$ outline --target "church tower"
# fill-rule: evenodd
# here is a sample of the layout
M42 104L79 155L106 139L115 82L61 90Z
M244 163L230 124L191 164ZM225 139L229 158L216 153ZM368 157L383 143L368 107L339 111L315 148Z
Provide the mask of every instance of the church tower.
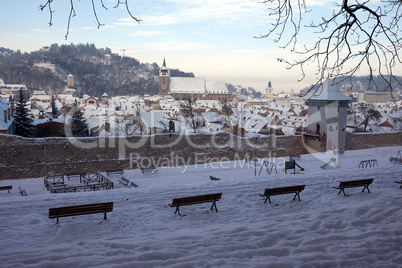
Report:
M266 89L266 96L269 101L272 101L273 99L273 90L272 85L270 80L268 83L268 87Z
M167 95L169 92L169 83L170 73L166 66L165 58L164 58L162 67L161 68L159 74L159 90L158 95Z

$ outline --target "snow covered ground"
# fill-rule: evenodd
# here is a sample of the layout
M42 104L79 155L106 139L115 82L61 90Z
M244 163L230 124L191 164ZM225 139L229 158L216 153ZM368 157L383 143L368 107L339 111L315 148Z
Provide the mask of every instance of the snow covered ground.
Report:
M142 174L139 170L127 170L124 176L137 184L139 188L128 188L117 184L120 175L109 176L116 184L115 190L81 193L51 194L43 187L43 178L0 181L0 186L13 184L13 190L0 192L1 237L0 242L0 267L236 267L402 267L402 189L393 181L402 179L402 165L394 165L389 160L402 146L364 150L347 151L338 158L339 167L330 166L323 170L319 168L324 163L318 159L329 159L334 154L304 155L297 161L306 170L301 174L284 174L284 169L278 168L278 174L268 175L265 171L259 176L254 176L254 168L247 163L232 162L174 168L161 168L155 173ZM48 209L54 207L95 203L113 200L115 208L104 222L102 214L60 218L60 225L48 217ZM173 214L175 209L168 206L173 198L212 193L223 192L222 199L217 203L218 213L209 210L210 204L203 204L181 207L181 216ZM264 203L264 198L260 197L265 188L296 185L306 184L306 188L300 195L301 201L293 201L291 194L271 197L272 204ZM374 182L370 187L371 194L361 191L363 187L346 189L347 197L332 188L344 180L350 180L374 177ZM379 167L358 169L360 160L378 159ZM19 196L18 186L27 191L28 197ZM210 181L209 175L220 177L221 181Z

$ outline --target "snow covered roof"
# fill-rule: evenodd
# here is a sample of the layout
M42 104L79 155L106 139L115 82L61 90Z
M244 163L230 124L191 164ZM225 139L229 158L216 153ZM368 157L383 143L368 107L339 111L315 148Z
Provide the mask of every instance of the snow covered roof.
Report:
M204 93L228 94L229 92L227 88L225 83L220 81L206 81L202 78L188 77L170 77L170 93L195 93L206 94Z
M229 94L229 90L227 89L226 84L222 81L207 81L206 84L206 88L207 92L211 94L211 93L222 94Z
M203 78L183 77L171 77L170 80L170 91L173 93L179 93L183 92L194 93L203 93L203 95L206 91L205 86L205 81Z
M270 117L252 116L254 117L250 118L243 122L242 127L249 132L258 133L264 127L272 121L272 118Z
M221 122L223 120L221 115L220 115L215 112L205 112L207 113L202 113L203 116L207 122Z
M316 90L317 91L311 92L304 97L304 99L311 100L315 100L334 101L350 101L351 99L342 93L336 88L332 86L331 85L331 81L332 80L328 79Z
M146 127L150 128L151 127L158 127L162 128L163 127L160 122L162 122L166 121L163 111L151 111L149 112L140 112L140 115L141 119L146 126Z

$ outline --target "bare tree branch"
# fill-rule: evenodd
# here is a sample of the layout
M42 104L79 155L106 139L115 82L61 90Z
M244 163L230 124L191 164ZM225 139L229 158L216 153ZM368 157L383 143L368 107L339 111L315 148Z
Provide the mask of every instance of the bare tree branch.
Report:
M40 7L39 7L42 12L46 7L47 6L48 6L49 12L49 17L50 15L49 22L49 27L52 26L53 15L53 11L51 7L51 2L52 4L53 0L48 0L44 5L40 5Z
M72 15L73 17L76 16L76 15L73 4L73 0L70 0L71 7L70 12L68 19L67 30L65 37L66 41L67 40L69 33L71 19Z
M402 18L402 0L384 0L379 3L367 0L363 2L356 0L338 0L342 3L335 5L332 14L317 21L313 21L308 25L302 26L301 22L304 14L310 12L307 8L305 0L266 0L261 3L267 4L271 15L276 17L275 21L267 34L258 36L258 38L266 38L276 33L275 42L285 41L283 48L291 47L291 51L303 57L291 62L278 57L279 62L285 63L288 70L297 67L301 70L301 81L306 77L305 67L313 62L316 67L317 82L310 89L321 83L327 77L335 78L333 83L339 83L349 78L365 68L369 74L370 85L372 82L377 90L392 90L392 80L396 81L401 84L392 73L396 66L402 63L398 52L402 46L401 30L399 26ZM312 46L304 45L303 48L298 48L298 36L304 27L318 36ZM379 75L387 84L387 88L379 89L373 79L375 75Z
M76 13L74 7L74 1L78 1L76 0L70 0L70 10L67 23L65 39L67 40L70 31L71 19L72 17L76 16ZM39 7L42 12L47 6L49 10L49 27L53 25L53 13L54 11L51 6L54 0L47 0L44 4ZM113 7L115 8L119 7L120 4L124 4L127 12L133 20L140 24L141 20L135 16L133 16L129 7L128 2L130 0L125 0L123 1L117 0L117 4ZM96 20L98 29L102 26L105 26L100 21L98 17L98 14L96 10L95 0L91 0L92 4L92 12ZM108 10L103 1L104 0L98 0L103 8L106 10Z

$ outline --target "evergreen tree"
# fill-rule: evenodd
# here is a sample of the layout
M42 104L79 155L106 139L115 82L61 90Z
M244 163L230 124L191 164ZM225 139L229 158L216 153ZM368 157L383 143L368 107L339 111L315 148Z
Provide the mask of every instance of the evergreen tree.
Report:
M81 111L77 103L75 103L71 111L72 116L71 117L71 132L74 137L84 137L88 136L88 126L82 112Z
M30 116L29 111L26 107L26 99L23 95L22 89L21 91L20 89L19 95L17 99L16 104L14 115L15 119L15 134L20 136L27 137L34 137L36 133L36 129L33 125L33 120Z

